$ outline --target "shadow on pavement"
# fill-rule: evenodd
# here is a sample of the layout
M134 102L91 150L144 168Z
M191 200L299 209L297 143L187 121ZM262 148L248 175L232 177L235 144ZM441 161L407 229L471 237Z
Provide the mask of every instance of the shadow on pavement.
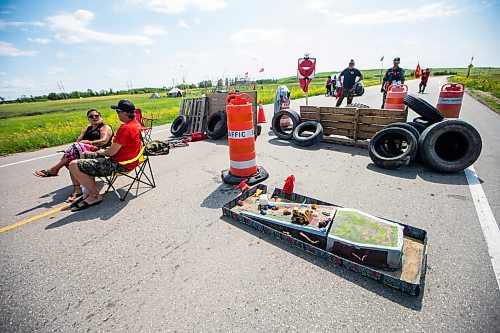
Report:
M363 288L368 291L378 295L411 310L420 311L422 307L422 302L425 290L425 283L422 284L419 296L413 296L394 289L351 271L337 265L331 264L305 252L282 242L270 236L264 234L248 226L242 224L224 216L223 215L222 220L234 226L259 238L280 249L288 252L304 260L338 276Z
M456 185L467 185L468 183L466 178L464 172L451 173L445 174L438 173L431 170L425 166L419 163L415 163L395 170L386 169L379 167L373 163L368 164L366 169L379 173L400 178L411 179L415 179L419 177L425 181L435 183L441 184Z
M207 196L203 201L200 206L203 207L213 209L221 209L222 206L233 199L241 194L241 190L234 188L236 186L223 183L221 183L218 187Z
M41 208L45 208L50 209L63 203L64 203L67 197L71 195L73 188L71 185L65 187L49 193L40 196L40 199L51 197L53 201L43 203L33 207L20 212L15 215L19 216Z
M99 206L91 207L85 210L77 212L72 212L70 215L50 224L45 227L46 230L57 228L75 222L83 222L98 219L102 221L106 221L110 219L126 206L130 199L131 201L135 197L133 193L129 193L125 201L120 201L116 195L112 192L107 192L103 197L103 201Z

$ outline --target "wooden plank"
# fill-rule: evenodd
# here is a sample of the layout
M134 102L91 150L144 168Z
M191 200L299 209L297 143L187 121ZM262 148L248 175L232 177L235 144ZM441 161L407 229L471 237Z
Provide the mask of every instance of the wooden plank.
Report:
M344 145L357 147L362 148L368 148L369 142L367 141L363 141L350 139L346 138L331 136L324 136L322 140L324 142Z
M334 128L332 129L331 130L331 134L343 136L350 137L350 138L354 137L354 130L338 129Z
M340 129L354 130L354 123L348 122L336 122L324 121L326 122L321 122L324 128L325 127L329 127L333 128Z
M368 125L364 124L360 124L359 127L359 131L371 132L375 133L384 128L386 126L382 125L378 125L372 124Z
M354 122L354 118L355 118L354 114L350 115L342 114L321 114L320 117L321 117L320 120L323 121L341 121Z
M321 115L326 114L350 114L354 115L356 111L356 108L354 108L348 107L350 108L344 107L320 107L320 111Z
M400 118L404 118L404 112L403 110L399 110L379 109L359 109L360 115L365 116L370 116L387 117L396 118L394 117Z
M356 109L355 117L354 122L354 132L353 139L356 140L357 140L357 134L359 126L359 109Z
M365 124L366 124L387 125L391 123L398 122L403 122L403 118L389 118L383 117L365 116L361 116L359 120L360 123Z
M358 140L362 140L371 139L375 133L372 132L358 131Z

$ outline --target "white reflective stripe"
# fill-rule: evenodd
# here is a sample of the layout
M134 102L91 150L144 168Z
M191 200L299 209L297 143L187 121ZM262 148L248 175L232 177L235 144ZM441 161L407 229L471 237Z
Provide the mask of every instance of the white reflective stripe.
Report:
M230 160L230 167L237 169L244 169L253 167L257 165L256 163L256 159L251 159L253 160L245 161L236 161Z
M286 118L282 117L280 120L280 125L286 124L290 124L292 123L290 118Z
M249 130L237 131L228 131L228 137L232 139L246 139L254 137L254 130L253 128Z
M438 104L462 104L462 97L457 98L439 97L438 102Z

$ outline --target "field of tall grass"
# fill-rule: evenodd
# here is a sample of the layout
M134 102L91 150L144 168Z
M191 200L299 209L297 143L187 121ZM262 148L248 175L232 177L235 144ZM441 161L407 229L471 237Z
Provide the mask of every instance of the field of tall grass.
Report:
M500 69L496 69L485 71L480 74L471 74L468 79L465 75L458 75L448 78L452 82L459 82L464 83L468 91L480 100L498 113L500 113Z
M141 108L145 116L156 117L155 126L171 122L177 117L181 98L169 98L149 99L150 93L145 94L106 96L31 103L0 104L0 156L20 152L31 151L43 148L65 144L74 141L83 127L88 125L85 113L90 108L96 108L101 111L104 121L116 129L121 125L114 111L109 107L121 99L129 99L133 101L137 108ZM276 90L279 85L286 84L291 91L291 99L304 98L306 94L300 89L296 76L279 79L275 84L257 85L258 98L265 104L273 103ZM316 77L309 86L309 96L324 95L327 76L334 74L331 72L317 73ZM378 85L380 81L380 68L370 70L362 70L365 87ZM187 91L187 97L197 97L209 91L198 88ZM253 89L253 86L248 87L235 87L241 91ZM407 70L407 80L412 78L408 75L412 70ZM464 69L458 69L457 73L464 73ZM438 71L443 69L432 69Z

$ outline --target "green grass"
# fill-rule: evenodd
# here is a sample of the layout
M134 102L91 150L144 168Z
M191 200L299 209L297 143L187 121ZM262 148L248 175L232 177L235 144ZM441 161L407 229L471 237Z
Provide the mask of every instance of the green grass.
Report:
M463 75L458 75L450 77L450 82L459 82L464 83L469 92L498 113L500 113L500 69L494 68L495 69L484 70L484 72L480 74L472 74L468 79L465 74Z
M369 218L369 216L355 212L338 209L335 215L333 223L329 233L334 236L353 242L361 244L396 247L398 242L398 227L382 223L377 220Z
M74 141L83 127L89 125L84 115L89 108L96 108L101 111L105 122L117 129L120 124L114 112L109 107L114 104L120 99L131 99L137 107L142 109L145 116L156 117L155 126L171 122L178 115L181 98L171 98L149 99L150 93L143 94L107 96L31 103L0 104L0 156L20 152L31 151L64 144ZM273 103L276 90L279 85L286 84L291 91L291 99L304 98L306 94L300 89L296 76L279 79L277 84L266 84L262 86L257 85L258 98L265 104ZM327 76L340 71L317 73L316 77L309 86L309 96L321 95L325 93L325 85ZM380 81L380 68L370 70L362 70L365 87L378 85ZM200 88L188 90L186 97L197 97L209 91ZM242 92L253 87L235 87ZM465 69L447 69L461 73L465 73ZM412 79L409 75L412 69L407 69L407 80ZM443 69L432 69L432 71L443 71Z

